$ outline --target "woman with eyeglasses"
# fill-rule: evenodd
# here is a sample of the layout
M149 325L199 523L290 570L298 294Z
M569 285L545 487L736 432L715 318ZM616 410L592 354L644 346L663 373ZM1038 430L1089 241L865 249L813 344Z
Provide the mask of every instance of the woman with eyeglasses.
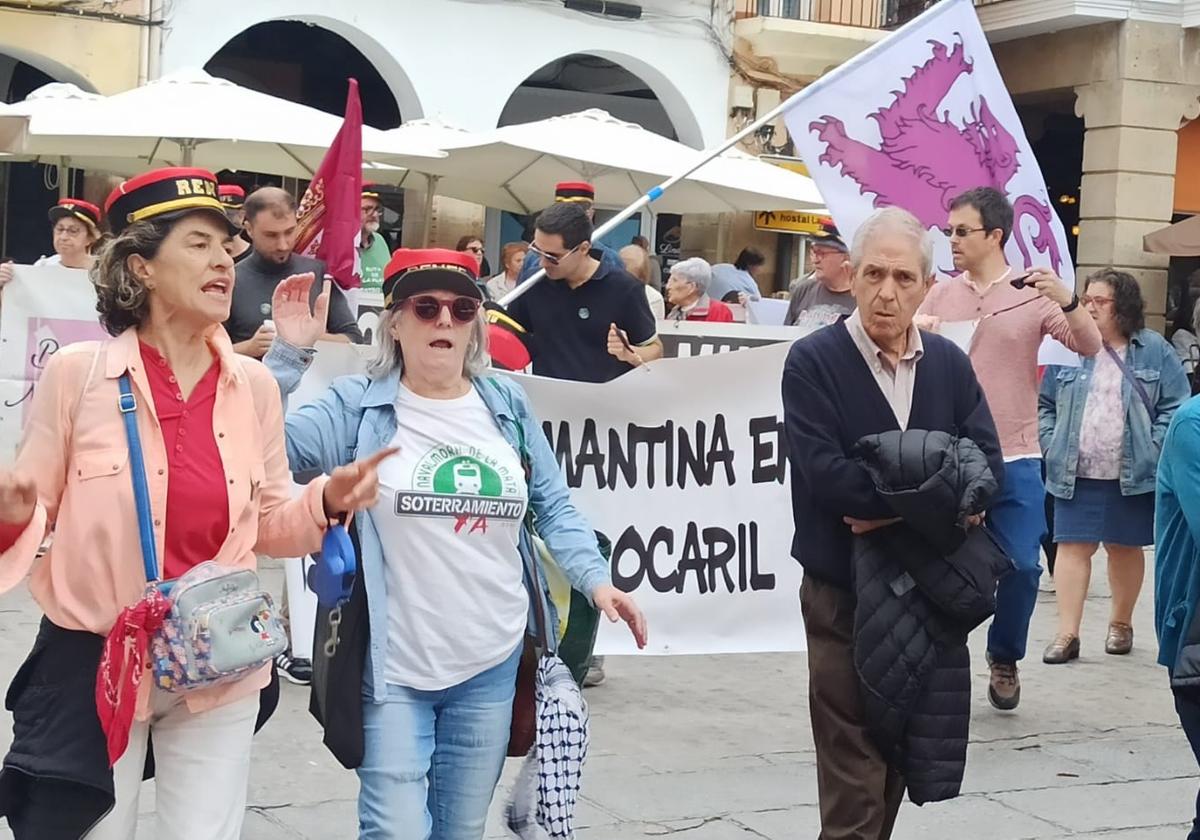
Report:
M361 703L363 752L359 767L359 837L450 840L480 839L508 745L517 670L533 596L542 599L551 628L557 620L542 587L527 589L536 560L525 524L528 511L567 579L612 620L625 620L641 647L646 639L645 621L631 597L613 587L593 531L572 504L565 481L523 389L509 378L488 376L487 336L474 259L468 254L441 249L398 250L386 268L376 354L365 376L340 377L318 401L293 411L286 419L287 451L294 472L344 463L353 452L395 447L399 453L381 465L379 502L357 517L369 625L361 687L351 687L345 703ZM277 318L278 340L266 360L286 394L294 389L308 361L303 350L323 331L318 318ZM326 702L325 723L339 716Z
M89 270L94 262L93 252L102 239L100 227L102 215L99 207L89 202L75 198L65 198L57 202L48 212L48 217L53 226L52 230L54 255L41 257L35 262L35 266L58 264L68 268ZM13 263L0 263L0 289L7 285L14 277Z
M479 237L472 235L464 235L459 239L455 250L466 254L475 260L477 277L487 277L490 272L485 255L484 244ZM491 294L488 289L486 281L481 281L477 283L485 300L491 300Z
M1133 643L1132 616L1144 577L1144 546L1153 544L1156 469L1164 437L1175 410L1191 395L1187 377L1171 345L1157 333L1145 328L1143 299L1137 281L1127 273L1106 268L1087 278L1081 302L1098 325L1104 348L1096 356L1082 359L1079 367L1047 367L1039 394L1039 437L1045 460L1047 490L1055 497L1053 535L1058 548L1054 574L1059 618L1057 635L1044 651L1044 663L1063 664L1080 656L1080 626L1091 574L1091 560L1100 543L1104 543L1112 598L1105 653L1117 655L1130 653Z

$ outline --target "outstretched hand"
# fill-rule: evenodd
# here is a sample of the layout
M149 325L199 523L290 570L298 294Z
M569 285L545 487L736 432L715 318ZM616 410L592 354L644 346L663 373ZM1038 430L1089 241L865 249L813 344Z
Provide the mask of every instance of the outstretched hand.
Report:
M385 448L366 458L337 468L331 472L323 492L323 502L326 515L331 519L373 506L377 501L379 480L377 468L382 461L398 452L399 448Z
M1041 295L1062 307L1068 306L1071 302L1074 294L1070 287L1065 283L1052 271L1046 268L1035 268L1025 277L1025 284L1032 287Z
M639 649L645 649L648 637L646 619L630 594L624 592L609 584L596 587L592 594L593 604L614 623L621 619L627 624Z
M325 279L321 293L317 298L314 305L310 305L310 292L316 276L310 272L289 276L279 283L272 296L272 317L278 337L297 347L312 347L326 330L331 291L331 280Z

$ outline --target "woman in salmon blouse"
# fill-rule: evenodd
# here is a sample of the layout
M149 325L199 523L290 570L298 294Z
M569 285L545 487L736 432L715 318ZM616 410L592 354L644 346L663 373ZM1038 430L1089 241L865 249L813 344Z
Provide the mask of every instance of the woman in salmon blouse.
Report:
M18 839L133 840L150 734L155 758L157 837L185 840L234 840L240 835L260 691L270 680L269 665L233 683L178 695L159 691L138 667L112 666L127 704L96 701L96 679L106 635L113 632L122 666L138 661L132 615L146 587L126 436L118 403L118 378L127 373L132 382L162 579L172 579L207 559L236 568L254 568L256 553L294 557L317 549L330 519L375 502L375 464L386 451L310 483L299 498L292 499L278 386L260 362L235 354L221 324L229 317L234 265L224 247L233 234L218 200L215 176L203 170L174 168L148 173L121 184L105 204L116 237L105 245L92 271L101 323L115 339L68 346L53 357L38 385L14 469L0 469L0 592L17 586L32 569L29 586L44 615L33 650L8 687L8 705L14 717L14 740L0 773L0 809ZM112 718L131 714L127 745L113 749ZM55 535L47 554L35 562L38 546L52 527Z

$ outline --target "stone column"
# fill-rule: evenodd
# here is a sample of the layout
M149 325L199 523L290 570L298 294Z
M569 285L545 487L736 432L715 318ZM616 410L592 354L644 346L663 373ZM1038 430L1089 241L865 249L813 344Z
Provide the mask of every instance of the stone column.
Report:
M455 199L445 196L435 195L433 202L429 246L453 249L462 235L474 235L484 239L484 206ZM424 243L425 213L425 191L419 186L405 190L404 218L401 247L422 248ZM414 184L420 185L420 179L414 179Z
M1200 86L1119 77L1076 87L1076 112L1085 122L1084 154L1080 204L1080 229L1077 274L1078 282L1099 268L1112 267L1131 273L1141 282L1149 327L1161 330L1166 303L1168 256L1144 252L1142 245L1143 236L1170 223L1172 216L1178 128L1200 114Z

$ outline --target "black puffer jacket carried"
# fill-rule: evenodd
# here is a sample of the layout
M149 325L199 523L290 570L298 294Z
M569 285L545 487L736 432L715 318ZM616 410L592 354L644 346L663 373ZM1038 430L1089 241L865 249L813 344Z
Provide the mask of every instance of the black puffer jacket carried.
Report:
M1014 566L985 527L965 527L965 518L982 512L999 489L983 451L971 441L940 432L909 430L872 435L859 441L854 452L869 473L878 492L903 522L856 538L852 549L856 596L854 657L872 737L886 760L904 774L910 799L917 805L958 796L965 768L970 712L970 667L966 635L994 612L996 582Z

